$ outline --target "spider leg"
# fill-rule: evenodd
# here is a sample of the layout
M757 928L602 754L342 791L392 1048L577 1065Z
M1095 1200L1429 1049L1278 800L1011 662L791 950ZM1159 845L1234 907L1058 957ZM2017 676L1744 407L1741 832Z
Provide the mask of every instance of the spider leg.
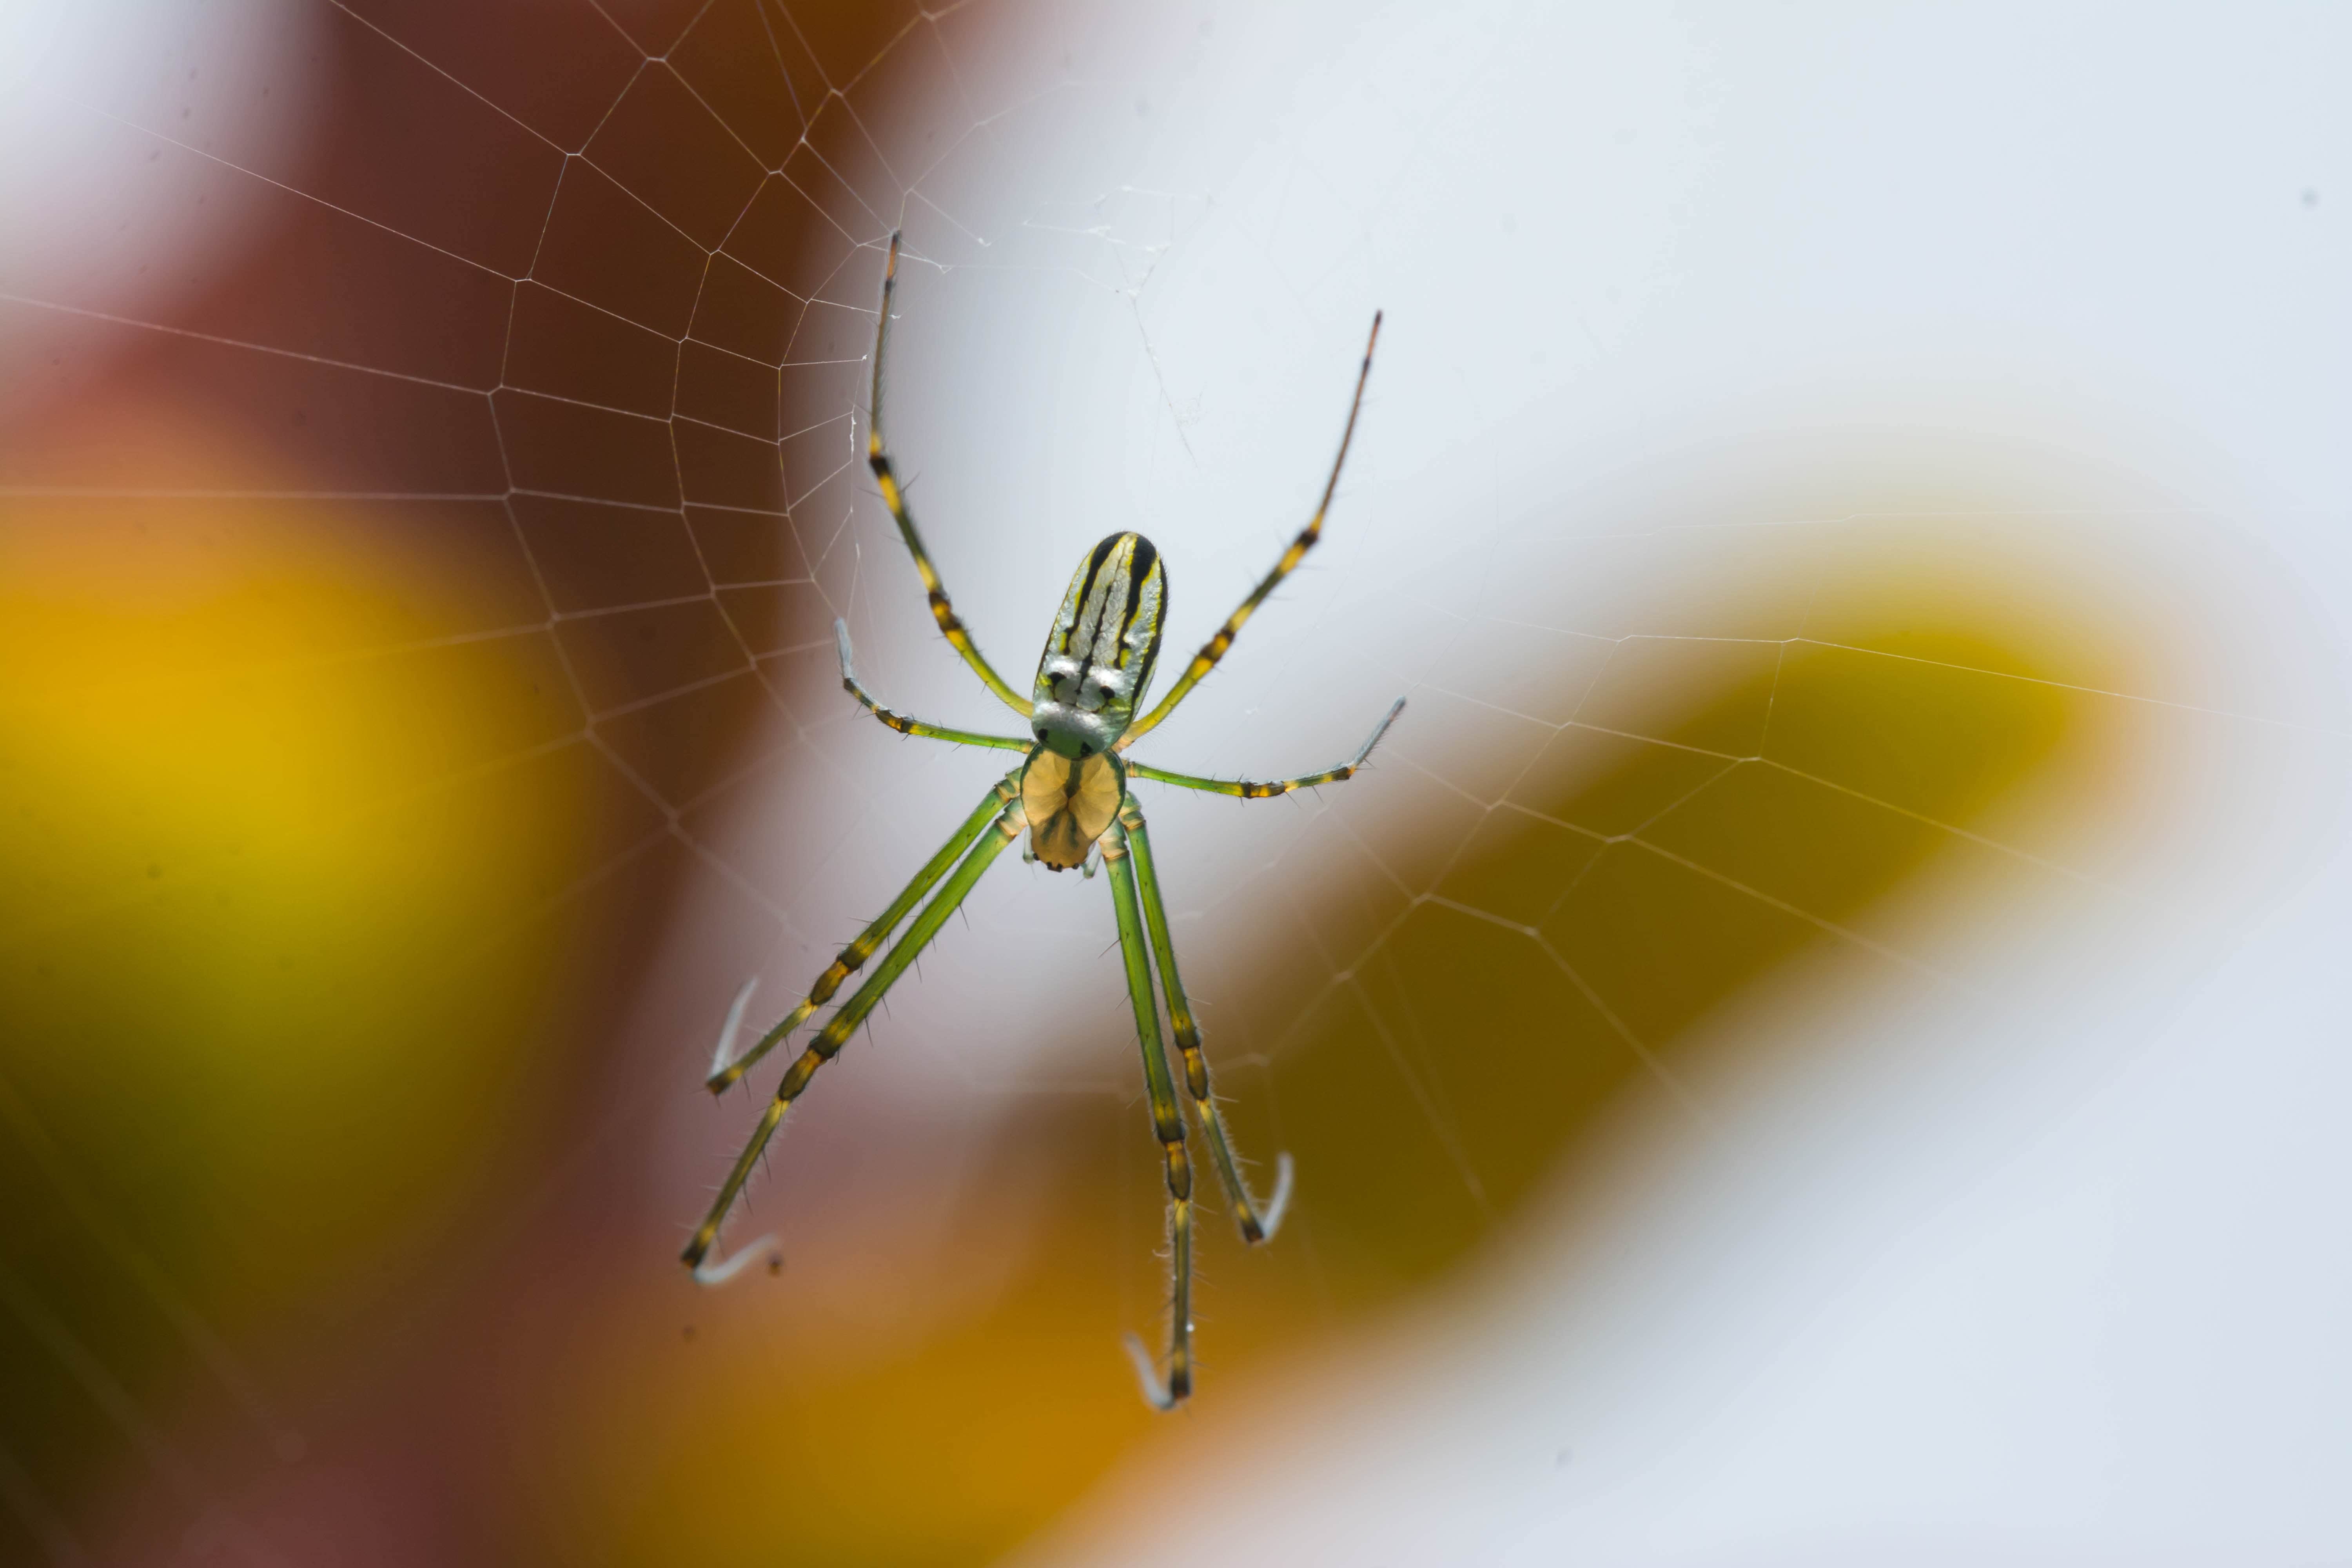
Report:
M716 1095L735 1084L745 1072L807 1020L888 938L890 933L981 835L1006 804L1018 798L1019 769L1000 781L886 910L859 933L813 983L804 999L740 1056L727 1057L746 994L739 996L737 1010L731 1014L705 1087Z
M1350 778L1361 766L1405 706L1405 699L1400 697L1357 753L1349 762L1319 773L1276 781L1222 780L1167 771L1131 762L1125 763L1127 773L1190 789L1247 799L1266 798Z
M961 743L1028 752L1036 748L1034 741L991 735L949 728L904 716L879 704L863 687L854 672L852 646L845 622L837 618L835 624L837 650L844 689L885 725L903 734Z
M900 234L891 234L877 331L870 405L867 460L924 584L933 617L949 642L992 693L1026 720L1032 713L1032 703L1014 691L992 668L954 611L910 512L886 447L882 424L885 351L900 244Z
M1251 616L1318 542L1352 440L1370 372L1382 317L1376 311L1339 447L1319 502L1307 526L1297 534L1273 568L1200 650L1177 682L1150 711L1133 722L1116 744L1120 751L1167 718L1192 689L1216 666Z
M783 1076L777 1091L681 1257L699 1273L728 1212L785 1115L819 1068L837 1055L845 1042L961 904L1003 850L1026 828L1026 819L1016 795L993 819L993 832L984 833L856 993L835 1014ZM1000 797L992 793L990 806Z
M1142 1055L1155 1135L1161 1146L1169 1200L1171 1250L1171 1314L1167 1378L1161 1383L1143 1347L1129 1335L1129 1345L1148 1402L1165 1411L1181 1402L1191 1392L1190 1310L1192 1234L1192 1180L1185 1130L1158 1026L1158 1010L1125 829L1116 825L1102 839L1103 860L1108 870L1129 989Z
M1184 1066L1187 1088L1244 1240L1254 1244L1272 1239L1278 1230L1289 1200L1295 1167L1287 1152L1278 1154L1275 1191L1262 1206L1249 1192L1214 1099L1201 1040L1180 975L1145 820L1131 793L1123 801L1118 820L1130 850L1160 984Z

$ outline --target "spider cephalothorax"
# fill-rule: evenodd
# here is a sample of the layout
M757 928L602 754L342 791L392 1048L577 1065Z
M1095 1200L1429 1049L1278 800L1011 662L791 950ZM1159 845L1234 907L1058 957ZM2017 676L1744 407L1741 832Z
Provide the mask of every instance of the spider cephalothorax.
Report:
M906 503L882 437L883 356L899 249L892 236L876 340L868 462L926 590L937 626L986 688L1029 723L1030 739L959 730L908 717L878 705L856 679L846 625L835 623L844 687L879 720L900 733L1027 753L1022 763L997 782L898 897L819 975L802 1002L741 1055L732 1053L733 1016L723 1034L707 1087L721 1091L822 1007L912 913L907 931L793 1063L683 1255L700 1280L716 1284L730 1275L759 1244L723 1262L713 1252L729 1210L791 1106L824 1064L835 1057L1008 846L1027 830L1035 859L1056 870L1080 867L1096 852L1107 871L1169 1199L1172 1307L1166 1376L1131 1335L1128 1344L1148 1400L1165 1410L1191 1392L1190 1293L1193 1196L1186 1123L1160 1025L1161 998L1182 1064L1182 1087L1245 1241L1266 1241L1277 1231L1291 1188L1290 1157L1279 1156L1274 1193L1261 1204L1245 1183L1212 1089L1209 1068L1181 983L1144 815L1127 784L1134 777L1239 798L1262 798L1347 779L1360 768L1404 704L1401 698L1350 761L1318 773L1273 781L1218 780L1126 762L1123 752L1159 723L1220 661L1244 623L1316 542L1346 458L1372 359L1368 343L1337 459L1312 519L1152 709L1137 715L1160 648L1166 602L1165 574L1154 545L1131 531L1103 539L1081 563L1056 615L1030 699L1024 699L992 669L955 613Z

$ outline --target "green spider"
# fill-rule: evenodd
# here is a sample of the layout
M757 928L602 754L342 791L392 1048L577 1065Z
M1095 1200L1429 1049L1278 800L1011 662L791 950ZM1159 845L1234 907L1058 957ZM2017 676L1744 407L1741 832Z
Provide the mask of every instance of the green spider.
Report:
M922 580L939 628L987 688L1030 724L1031 740L960 731L905 717L878 704L856 680L846 625L835 623L844 688L887 726L906 734L1025 752L890 904L814 981L804 999L740 1057L728 1055L748 987L728 1022L707 1088L720 1093L826 1003L936 886L907 931L793 1062L682 1256L701 1282L720 1283L757 1248L723 1262L709 1257L726 1215L775 1131L818 1068L834 1058L1003 850L1026 829L1032 858L1055 870L1086 868L1094 850L1108 868L1129 987L1170 1200L1172 1287L1171 1342L1165 1379L1135 1335L1126 1340L1147 1400L1169 1410L1191 1393L1192 1173L1185 1128L1160 1030L1153 967L1183 1061L1186 1089L1244 1240L1257 1244L1276 1235L1292 1191L1293 1162L1280 1154L1274 1193L1263 1205L1248 1191L1213 1094L1201 1039L1181 982L1144 816L1126 783L1132 776L1242 798L1265 798L1351 777L1406 704L1401 697L1350 760L1321 773L1272 782L1212 780L1125 761L1126 748L1162 721L1223 657L1243 625L1317 542L1353 435L1381 324L1376 313L1337 457L1314 517L1154 708L1135 719L1159 653L1167 596L1165 572L1154 545L1131 531L1103 539L1077 566L1048 637L1030 699L1023 699L991 668L953 611L898 483L882 436L883 362L900 241L891 237L875 347L867 460Z

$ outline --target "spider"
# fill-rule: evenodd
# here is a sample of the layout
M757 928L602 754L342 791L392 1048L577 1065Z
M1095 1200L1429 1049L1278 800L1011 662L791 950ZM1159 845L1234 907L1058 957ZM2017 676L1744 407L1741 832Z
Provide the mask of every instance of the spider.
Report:
M867 460L922 582L939 629L988 689L1028 722L1030 739L974 733L907 717L879 704L857 680L846 624L835 624L843 687L878 721L903 734L1024 752L887 907L814 980L804 999L740 1057L729 1054L748 987L730 1018L706 1087L719 1094L822 1007L936 887L903 935L793 1063L682 1256L699 1281L717 1284L750 1258L750 1247L725 1263L709 1256L725 1217L775 1131L819 1068L835 1057L1009 844L1028 832L1027 859L1094 876L1093 856L1108 869L1125 971L1169 1196L1172 1312L1166 1376L1134 1334L1125 1340L1147 1401L1166 1411L1191 1394L1192 1171L1184 1121L1160 1034L1153 970L1182 1059L1186 1092L1245 1242L1261 1243L1276 1236L1290 1197L1294 1170L1288 1153L1279 1155L1274 1192L1262 1205L1248 1189L1215 1102L1199 1032L1181 984L1145 817L1128 784L1132 777L1245 799L1265 798L1350 778L1406 705L1401 697L1349 761L1322 772L1277 781L1216 780L1127 762L1126 748L1160 723L1220 660L1244 623L1317 542L1353 436L1381 319L1376 313L1331 474L1311 520L1155 707L1136 718L1160 650L1167 597L1165 568L1152 542L1132 531L1110 534L1080 561L1052 625L1029 699L1017 694L991 667L953 610L898 482L882 432L883 365L900 243L893 234L885 269L874 354Z

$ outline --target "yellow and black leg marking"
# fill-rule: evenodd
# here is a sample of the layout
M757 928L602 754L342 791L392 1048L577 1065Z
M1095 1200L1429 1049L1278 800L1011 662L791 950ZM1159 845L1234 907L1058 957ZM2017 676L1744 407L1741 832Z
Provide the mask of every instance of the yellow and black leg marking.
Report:
M1184 1124L1159 1029L1157 1006L1126 828L1117 825L1102 838L1102 856L1108 871L1130 998L1142 1055L1155 1135L1161 1146L1169 1197L1172 1279L1169 1359L1164 1381L1145 1347L1130 1333L1126 1342L1146 1399L1159 1409L1171 1409L1191 1392L1190 1320L1192 1222L1192 1179Z
M845 1042L956 910L1003 849L1027 827L1018 799L1001 793L1013 786L1010 777L994 790L972 821L983 821L987 812L1006 801L993 817L992 831L983 830L940 889L849 1000L841 1006L786 1072L773 1098L681 1257L707 1282L716 1282L715 1273L703 1268L728 1213L779 1125L819 1068L838 1055ZM932 865L952 856L958 847L952 840ZM919 885L901 896L906 904L921 896Z
M1122 750L1163 721L1190 691L1221 660L1247 620L1318 542L1343 468L1360 414L1381 322L1381 314L1376 311L1341 440L1324 490L1309 522L1297 534L1272 569L1192 659L1176 683L1154 707L1129 728L1118 744Z
M888 935L981 835L994 816L1017 796L1020 774L1018 769L996 784L965 821L885 910L856 936L814 982L803 1000L740 1056L730 1055L738 1016L731 1014L714 1057L706 1086L715 1095L732 1086L757 1062L805 1022L888 939Z
M902 715L878 703L863 687L854 672L852 645L845 622L835 619L837 654L845 689L886 726L906 735L993 748L1026 752L1034 749L1034 741L952 729Z
M1250 1194L1216 1105L1201 1039L1180 975L1145 820L1131 794L1123 802L1119 821L1131 853L1160 984L1184 1066L1187 1089L1243 1238L1253 1244L1271 1239L1279 1229L1291 1193L1295 1167L1287 1152L1278 1154L1275 1189L1263 1206Z
M1247 799L1268 798L1349 778L1360 769L1407 703L1400 697L1357 753L1349 762L1320 773L1276 781L1222 780L1162 770L1129 761L1125 764L1128 776L1145 778L1189 789Z
M992 668L956 614L913 519L887 449L883 429L883 397L885 353L901 237L894 231L890 240L876 338L869 416L868 461L885 502L895 519L926 590L930 611L942 634L989 689L1025 720L1032 712L1031 703L1013 689Z

